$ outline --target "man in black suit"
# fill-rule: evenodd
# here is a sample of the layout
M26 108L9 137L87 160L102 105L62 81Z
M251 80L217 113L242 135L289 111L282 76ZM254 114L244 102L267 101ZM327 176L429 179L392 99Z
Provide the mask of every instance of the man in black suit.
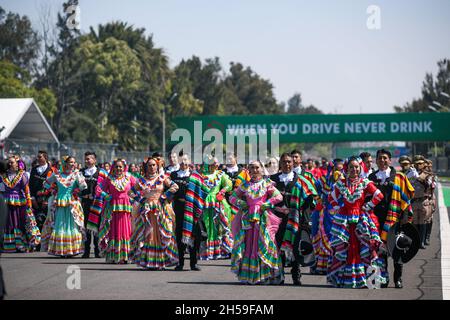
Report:
M386 220L390 205L396 172L395 168L391 166L391 153L387 150L381 149L376 152L376 163L379 168L368 176L369 180L373 181L376 186L382 193L384 197L374 208L374 212L378 219L379 225L379 231L383 230L383 227ZM394 261L394 278L395 288L402 288L402 276L403 264L401 260ZM381 254L386 262L386 273L388 268L387 254ZM383 289L388 287L388 283L382 285Z
M190 165L190 159L185 153L181 158L180 169L171 173L171 180L179 186L178 190L175 194L173 200L173 206L176 217L176 226L175 230L178 250L179 258L179 263L174 270L178 271L182 271L184 266L184 256L187 245L182 242L182 236L184 217L185 201L185 197L187 189L187 185L191 174ZM190 258L190 268L194 271L200 271L200 269L197 265L197 255L200 245L200 232L198 222L194 227L194 233L195 237L194 242L194 248L189 248Z
M48 155L46 151L39 150L37 154L37 165L31 169L29 182L30 194L38 228L42 233L42 228L44 223L47 216L48 206L49 191L44 189L44 183L49 176L50 176L52 172L52 168L48 160Z
M89 152L89 151L85 153L85 167L81 171L84 177L87 184L87 189L83 190L80 194L84 215L84 222L86 227L90 210L95 194L95 189L97 185L97 181L99 173L99 171L96 165L97 161L95 152ZM92 232L88 231L86 233L85 250L82 258L89 258L90 254L90 247L93 237L94 249L94 253L96 258L100 258L100 255L98 241L99 240L97 235L92 236Z
M293 188L298 179L297 173L293 171L293 156L289 153L282 153L280 160L280 164L281 172L270 176L270 179L275 182L277 188L283 196L283 201L276 205L273 211L278 217L282 218L282 221L276 234L276 239L277 247L280 248L282 243L287 224L290 205L290 195ZM295 260L291 262L292 269L291 273L294 285L301 285L301 273L299 263ZM281 255L283 267L283 272L286 262L286 257L282 251Z

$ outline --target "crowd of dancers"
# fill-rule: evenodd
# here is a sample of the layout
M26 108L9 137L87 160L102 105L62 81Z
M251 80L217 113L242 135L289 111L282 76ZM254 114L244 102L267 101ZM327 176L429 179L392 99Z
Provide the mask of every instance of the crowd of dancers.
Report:
M358 288L389 285L388 256L394 263L393 283L396 288L402 288L403 265L412 259L419 248L424 249L429 245L434 211L436 207L434 192L436 181L431 162L420 155L399 158L401 169L397 171L392 165L391 153L381 148L374 156L377 170L373 169L372 155L367 152L344 159L302 162L302 154L298 149L265 162L253 161L246 165L238 164L235 155L228 155L226 165L211 157L205 158L202 164L192 164L188 154L171 154L168 167L161 154L156 153L139 164L129 164L123 159L117 159L111 163L98 165L95 152L85 152L83 168L72 155L51 164L45 151L39 151L30 171L18 156L10 156L2 169L0 183L1 205L7 216L1 239L2 253L43 251L55 256L89 258L92 250L96 258L104 257L106 263L117 264L133 263L148 270L184 269L185 254L189 254L190 271L201 271L197 260L230 259L232 270L240 282L251 284L284 284L286 268L291 268L292 284L301 285L301 267L308 267L311 274L326 276L327 282L335 287Z

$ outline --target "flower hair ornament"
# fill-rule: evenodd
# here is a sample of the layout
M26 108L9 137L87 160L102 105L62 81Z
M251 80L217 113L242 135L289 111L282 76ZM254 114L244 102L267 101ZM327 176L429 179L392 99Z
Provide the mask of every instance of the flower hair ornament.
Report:
M144 176L145 176L147 171L150 160L156 161L155 162L157 166L159 171L161 166L161 162L158 158L154 157L145 157L141 167L141 175Z
M112 162L110 172L114 174L115 174L115 168L118 162L122 162L124 166L124 173L127 173L128 171L128 167L127 163L125 159L117 158Z
M66 162L70 157L69 155L65 155L61 157L59 166L58 170L60 173L64 172L64 166Z
M21 170L26 171L26 167L25 162L21 159L19 159L18 162L18 166L19 170Z
M348 177L348 169L349 163L353 161L357 161L357 162L361 168L362 169L360 175L362 174L364 167L365 169L364 163L360 157L356 156L352 156L348 158L347 158L344 163L343 166L344 172L346 177Z

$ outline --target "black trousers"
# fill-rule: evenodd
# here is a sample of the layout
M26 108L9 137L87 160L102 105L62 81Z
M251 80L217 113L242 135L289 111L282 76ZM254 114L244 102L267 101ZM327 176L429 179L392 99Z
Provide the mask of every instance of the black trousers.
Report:
M179 265L184 267L184 256L187 246L186 244L182 242L182 235L184 219L184 202L174 200L174 209L176 217L176 225L175 232L178 250L179 260ZM195 267L197 263L197 256L200 248L201 236L199 223L195 223L193 229L194 243L194 247L189 247L190 265L191 268Z
M282 221L276 234L275 237L278 250L280 253L282 261L282 266L283 274L285 268L286 262L286 258L284 252L281 252L280 248L281 248L282 243L288 219L288 215L283 215L282 217ZM291 274L293 281L300 281L301 275L300 265L299 265L298 261L294 259L291 263Z
M427 233L427 225L425 224L414 224L419 233L421 244L422 247L424 245Z
M392 258L394 265L394 282L401 280L403 271L403 262L402 262L400 257L394 255ZM388 258L387 254L382 256L383 258L386 262L386 271L388 272Z
M99 240L98 236L93 234L90 231L86 230L86 239L84 244L85 246L84 251L84 255L89 257L90 253L91 245L92 239L93 241L94 247L94 251L95 255L99 255L99 246L98 244ZM92 204L93 200L89 199L82 199L82 204L84 215L84 225L86 229L89 214L90 208Z
M48 210L48 204L44 205L44 203L43 199L37 199L37 207L35 211L35 215L36 223L40 231L42 232L43 226L47 216ZM46 201L48 200L47 198Z

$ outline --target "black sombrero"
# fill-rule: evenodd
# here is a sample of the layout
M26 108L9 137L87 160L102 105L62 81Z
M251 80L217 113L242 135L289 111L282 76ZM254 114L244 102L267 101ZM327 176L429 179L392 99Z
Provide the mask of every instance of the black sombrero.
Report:
M311 239L309 234L306 230L302 229L296 234L294 242L293 253L296 260L301 266L306 267L315 265L315 260L314 251Z
M398 222L389 229L387 240L387 248L389 253L394 259L401 258L402 262L405 263L409 262L417 253L419 249L420 245L420 237L418 232L416 228L410 223L408 223L401 225Z

